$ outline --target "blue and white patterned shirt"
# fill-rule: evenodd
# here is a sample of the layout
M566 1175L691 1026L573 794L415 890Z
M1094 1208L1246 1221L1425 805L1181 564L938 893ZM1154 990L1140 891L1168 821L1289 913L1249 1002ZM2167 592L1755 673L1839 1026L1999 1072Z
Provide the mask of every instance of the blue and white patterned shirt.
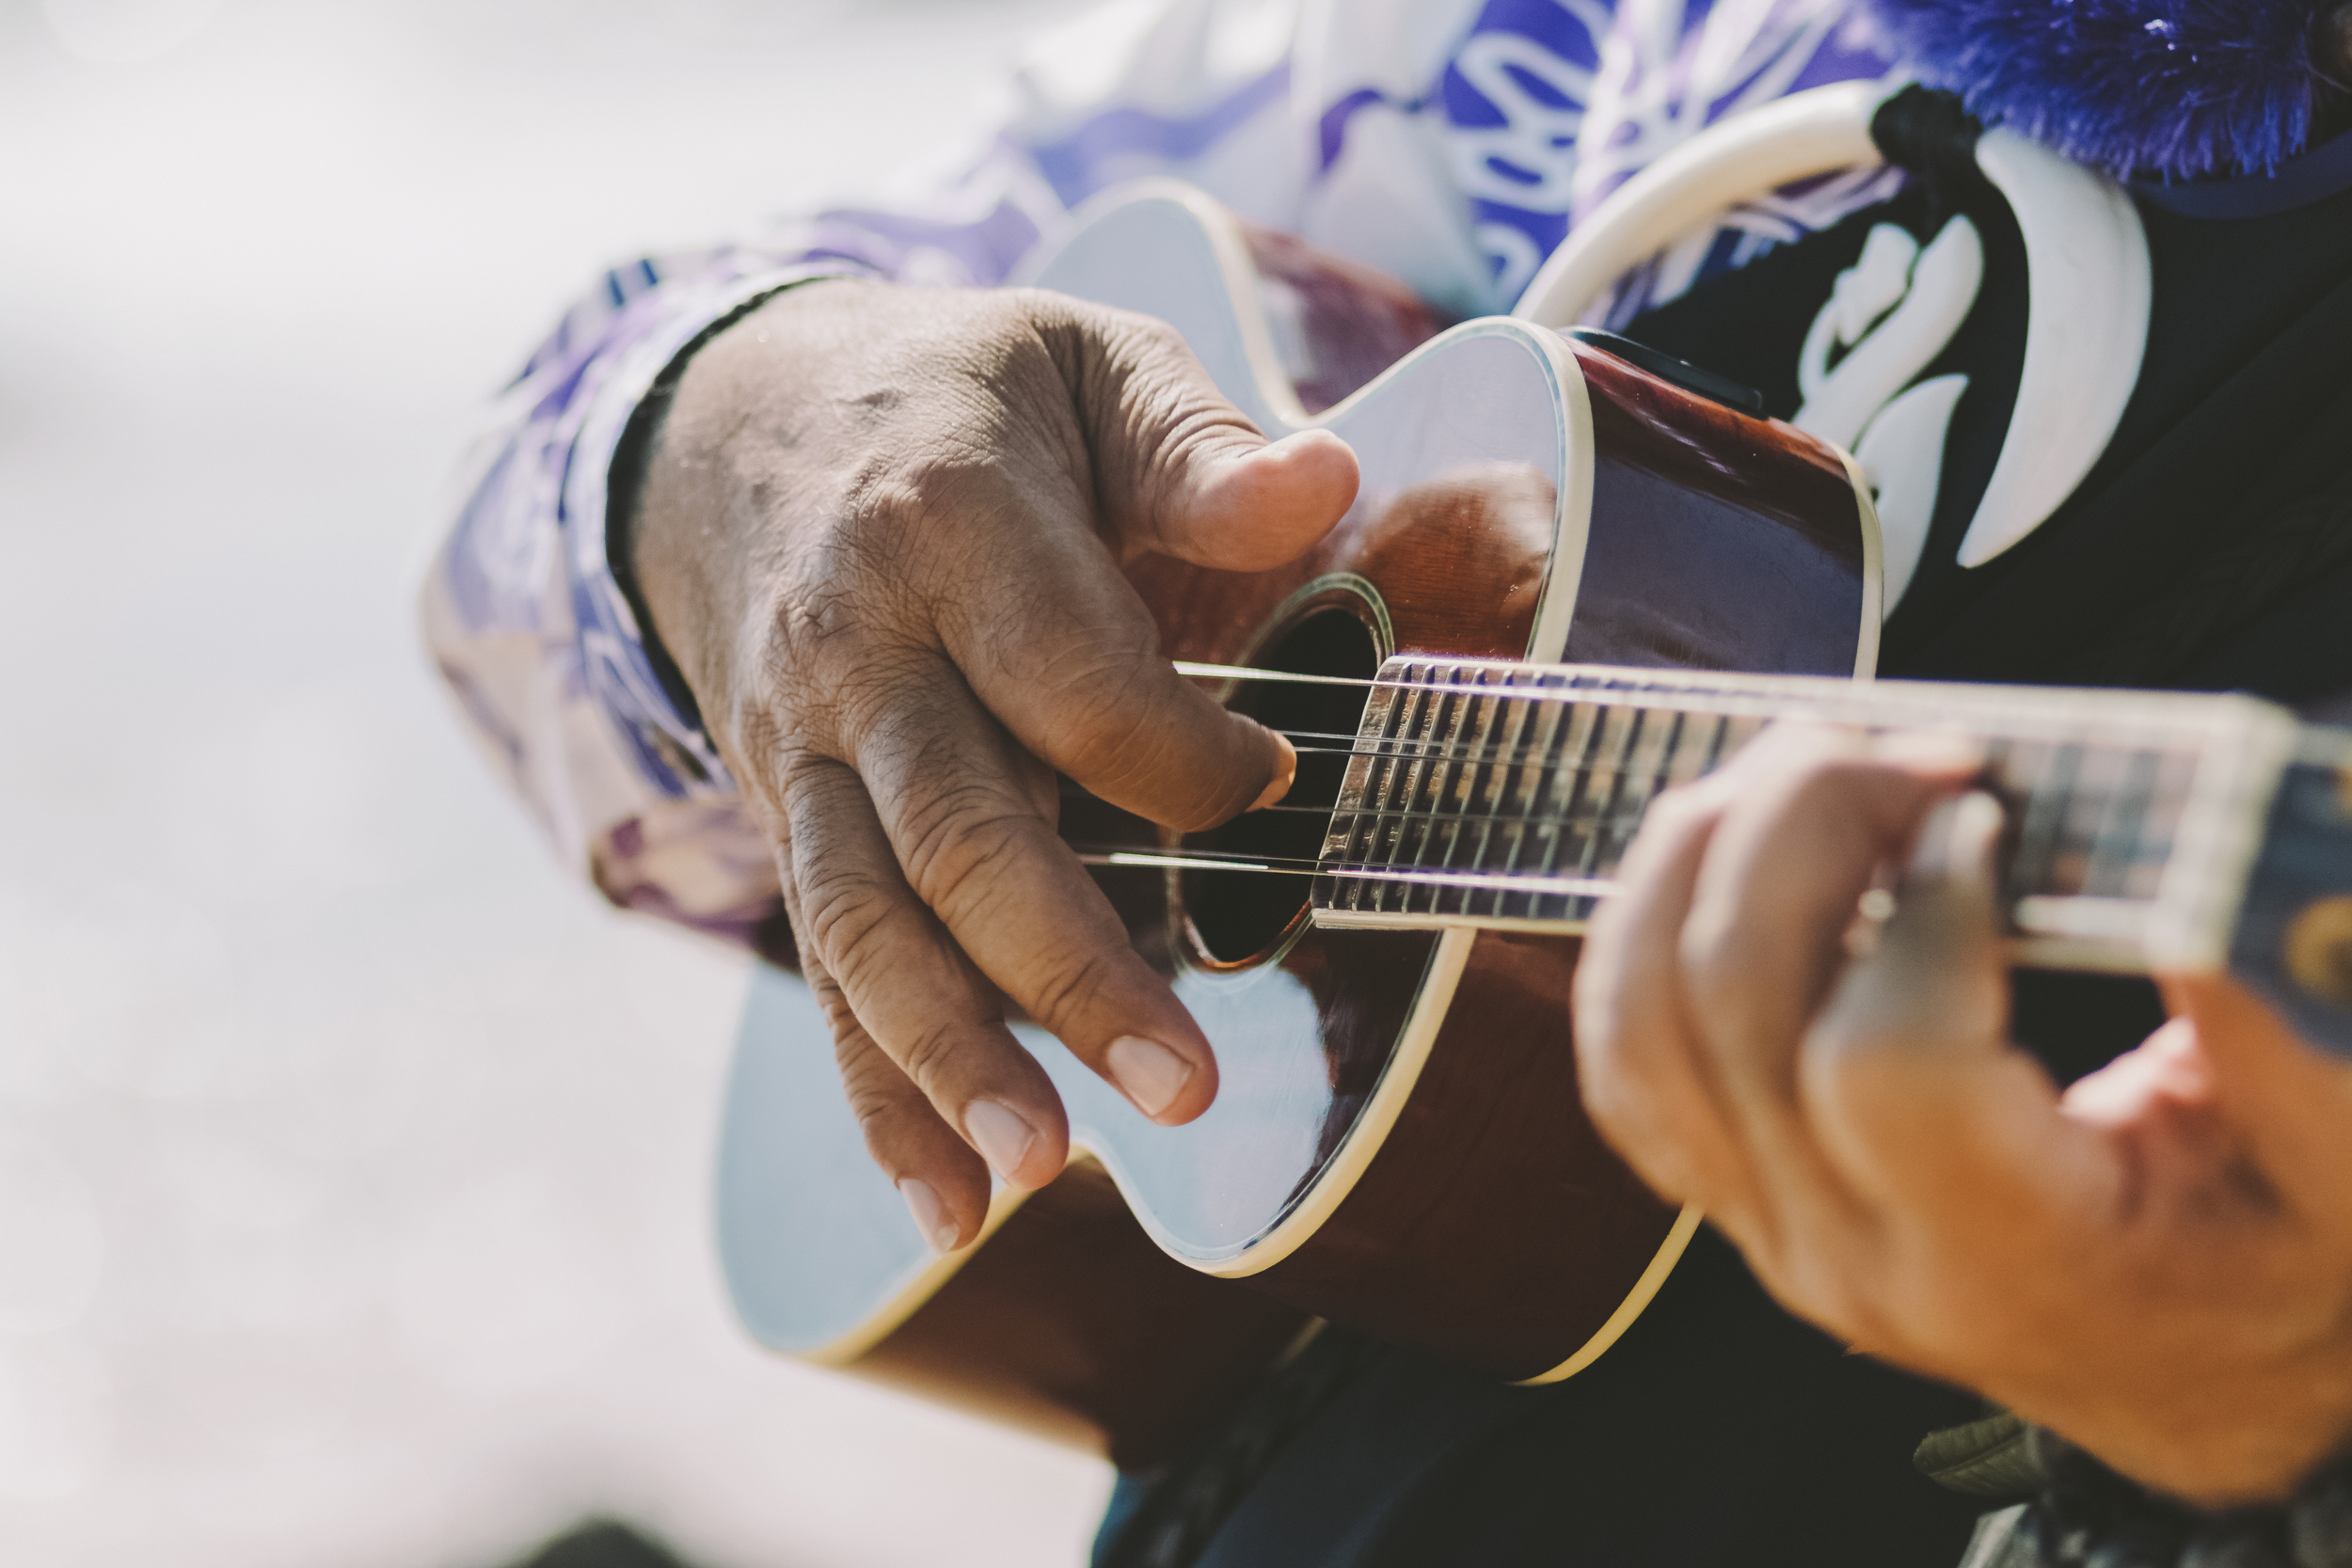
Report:
M1575 220L1619 183L1707 124L1791 90L1888 71L1848 0L1124 0L1031 48L1014 73L1018 111L962 173L911 198L811 214L721 248L651 256L613 270L565 315L494 406L463 476L466 499L424 588L423 626L438 668L487 752L570 864L584 868L610 900L739 942L776 907L772 854L707 738L665 698L605 557L606 471L629 414L679 348L746 298L800 277L850 273L920 286L999 284L1032 247L1064 231L1072 207L1108 186L1145 174L1187 179L1248 218L1395 275L1448 316L1502 312ZM1888 194L1884 175L1820 182L1728 214L1722 228L1661 257L1643 283L1652 302Z

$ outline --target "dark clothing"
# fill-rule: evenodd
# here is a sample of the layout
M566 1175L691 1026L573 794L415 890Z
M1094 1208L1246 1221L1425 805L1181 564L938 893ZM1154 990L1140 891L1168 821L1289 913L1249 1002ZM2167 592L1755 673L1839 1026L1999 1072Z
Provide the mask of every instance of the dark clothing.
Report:
M2296 703L2352 689L2352 193L2273 215L2216 222L2141 204L2153 265L2153 310L2141 380L2104 459L2072 499L2032 535L1985 566L1963 570L1954 558L2005 436L2023 359L2028 294L2020 230L1990 186L1931 190L1922 182L1888 204L1755 262L1633 324L1627 335L1760 388L1776 416L1796 411L1796 357L1816 312L1877 221L1903 222L1925 240L1936 201L1967 210L1985 242L1986 277L1968 321L1927 374L1971 375L1947 437L1942 486L1917 576L1886 628L1882 672L1924 678L2245 689ZM1511 1390L1393 1352L1379 1359L1294 1436L1212 1542L1202 1568L1415 1568L1427 1564L1705 1568L1777 1565L1952 1568L1979 1505L1923 1480L1909 1460L1923 1434L1981 1414L1978 1401L1850 1354L1771 1304L1726 1243L1704 1230L1648 1313L1590 1370L1552 1388ZM2017 977L2014 1031L2068 1080L2139 1042L2162 1019L2152 986L2137 980L2040 974Z
M2140 381L2104 458L2058 514L2008 553L1977 569L1961 568L1953 558L1996 462L2016 392L2026 337L2025 252L2015 223L1995 193L1982 187L1959 198L1986 243L1986 280L1974 311L1925 377L1961 371L1972 378L1947 439L1945 473L1926 549L1911 590L1886 626L1880 673L1908 678L2244 690L2296 705L2352 692L2352 190L2283 214L2226 221L2187 217L2142 200L2152 269L2151 320ZM1812 309L1776 302L1822 300L1878 221L1920 228L1927 195L1918 187L1641 319L1631 335L1760 388L1773 416L1793 415L1799 403L1794 369ZM2016 976L2014 1032L2068 1081L2136 1044L2163 1020L2153 987L2139 980L2023 973Z
M1555 1386L1516 1390L1395 1354L1336 1402L1282 1456L1202 1559L1202 1568L1260 1568L1272 1564L1394 1568L1440 1563L1497 1568L1575 1562L1623 1568L1763 1568L1797 1562L1825 1568L1949 1568L1967 1539L1977 1506L1919 1477L1908 1461L1920 1435L1980 1413L1980 1402L1854 1356L1772 1305L1725 1242L1703 1231L1647 1313L1591 1369Z
M1979 1504L1940 1489L1911 1467L1910 1453L1926 1432L1979 1415L1981 1402L1851 1354L1772 1305L1726 1243L1704 1229L1649 1309L1595 1366L1557 1386L1514 1389L1399 1352L1386 1352L1290 1441L1199 1560L1201 1568L1399 1568L1457 1563L1487 1568L1571 1563L1624 1568L1769 1568L1795 1562L1825 1568L1950 1568L1965 1544ZM1116 1505L1104 1537L1114 1538L1121 1517Z
M2140 381L2104 458L2067 504L2026 540L1987 565L1964 570L1953 559L2006 435L2025 345L2026 298L2023 242L1998 196L1980 189L1963 200L1986 244L1986 280L1974 311L1926 376L1960 370L1972 375L1947 441L1946 472L1925 553L1911 590L1886 626L1881 673L1919 678L2247 690L2296 703L2352 689L2352 191L2280 214L2225 222L2184 216L2142 201L2153 280L2150 325ZM1816 307L1878 221L1917 222L1924 197L1916 188L1641 318L1628 335L1759 388L1775 416L1796 411L1796 359Z

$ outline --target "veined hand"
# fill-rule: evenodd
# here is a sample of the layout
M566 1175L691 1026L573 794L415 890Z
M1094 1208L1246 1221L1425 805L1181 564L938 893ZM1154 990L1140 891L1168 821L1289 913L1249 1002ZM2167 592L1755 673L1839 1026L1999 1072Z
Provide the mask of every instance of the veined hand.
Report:
M1136 954L1111 907L1056 835L1057 769L1111 803L1173 828L1197 832L1287 791L1296 758L1284 739L1219 705L1173 673L1119 562L1152 552L1228 570L1265 570L1303 553L1346 512L1358 486L1355 454L1336 436L1311 431L1270 444L1221 396L1174 332L1151 319L1036 292L919 290L838 279L789 290L723 332L690 362L651 456L632 562L656 627L695 692L715 743L771 839L805 974L832 1017L844 1083L867 1143L931 1244L946 1251L976 1238L987 1211L989 1167L1019 1188L1043 1186L1067 1162L1068 1120L1048 1078L1005 1026L1008 997L1159 1123L1184 1123L1207 1109L1217 1082L1209 1042L1169 989Z

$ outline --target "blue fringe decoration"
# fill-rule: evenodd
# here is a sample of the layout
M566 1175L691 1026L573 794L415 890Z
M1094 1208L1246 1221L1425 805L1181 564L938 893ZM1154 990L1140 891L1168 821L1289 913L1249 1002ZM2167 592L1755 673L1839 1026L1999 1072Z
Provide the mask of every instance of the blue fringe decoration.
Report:
M2316 8L2288 0L1873 0L1872 10L1889 46L1927 85L1951 89L1987 125L2003 124L2074 159L2124 177L2184 179L2269 171L2305 148L2318 101L2331 88L2312 51Z

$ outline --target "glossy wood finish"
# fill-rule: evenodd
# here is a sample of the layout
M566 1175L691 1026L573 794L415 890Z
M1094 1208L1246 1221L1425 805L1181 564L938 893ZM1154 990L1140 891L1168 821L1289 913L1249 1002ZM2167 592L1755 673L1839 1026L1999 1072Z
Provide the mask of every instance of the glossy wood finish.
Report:
M1301 1311L1183 1266L1153 1246L1100 1165L1081 1161L1014 1211L981 1250L899 1328L854 1365L860 1373L1056 1441L1103 1454L1124 1470L1146 1467L1172 1457L1296 1338L1309 1321Z
M1039 1032L1019 1026L1070 1107L1073 1138L1114 1178L1136 1219L1122 1221L1101 1171L1077 1168L1010 1216L957 1273L930 1264L911 1243L866 1234L895 1194L840 1164L855 1132L820 1105L817 1050L787 1051L747 1018L722 1171L722 1252L744 1319L764 1342L937 1394L1124 1457L1158 1452L1256 1371L1298 1312L1337 1319L1503 1378L1554 1370L1601 1328L1658 1251L1674 1219L1600 1143L1577 1105L1566 1007L1577 943L1563 938L1318 929L1304 922L1305 879L1261 878L1259 929L1285 933L1256 954L1203 946L1204 877L1123 869L1100 875L1141 953L1170 978L1220 1055L1219 1101L1185 1129L1153 1128ZM1253 246L1177 202L1106 214L1099 254L1083 233L1050 283L1172 321L1228 393L1272 435L1308 421L1309 401L1341 400L1323 420L1356 446L1365 478L1357 504L1330 538L1292 566L1247 578L1149 560L1129 569L1173 657L1236 665L1274 656L1311 617L1335 610L1362 623L1368 651L1559 659L1576 623L1626 661L1851 670L1865 558L1852 493L1836 458L1787 428L1733 415L1627 366L1515 322L1469 324L1442 334L1351 399L1369 356L1311 342L1306 359L1335 376L1309 389L1276 385L1271 336L1236 319ZM1375 321L1404 339L1422 330L1390 293L1344 307L1347 273L1263 238L1310 324ZM1689 556L1720 550L1772 582L1762 615ZM1064 836L1155 842L1148 826L1074 802ZM800 1188L839 1181L855 1201L818 1202ZM1677 490L1695 498L1695 523L1665 503ZM1158 1317L1136 1292L1179 1308ZM1454 986L1442 1008L1428 977Z
M1100 1166L1080 1161L1049 1188L1018 1203L1000 1191L1002 1220L981 1243L947 1259L934 1259L915 1233L891 1183L869 1160L839 1086L822 1012L798 977L763 967L755 973L729 1087L718 1177L719 1254L737 1309L755 1339L780 1352L891 1384L1131 1465L1162 1458L1222 1409L1296 1333L1304 1315L1283 1303L1177 1262L1149 1238ZM1132 1116L1110 1090L1025 1024L1015 1026L1055 1074L1080 1138L1107 1143L1103 1130ZM1267 1093L1236 1051L1236 1093L1219 1103L1229 1140L1237 1122L1279 1131L1296 1098ZM1142 903L1165 911L1161 881L1141 877ZM1231 1155L1190 1140L1169 1140L1173 1149ZM1301 1158L1294 1154L1275 1180L1292 1181ZM1311 1151L1311 1132L1292 1140Z
M1428 308L1395 278L1317 249L1293 235L1244 222L1240 225L1267 315L1282 324L1276 345L1285 357L1284 369L1306 412L1320 414L1374 379L1438 332L1439 325Z
M1346 1199L1308 1243L1248 1283L1402 1344L1506 1380L1536 1379L1567 1360L1606 1323L1667 1237L1678 1212L1658 1201L1597 1137L1578 1100L1566 997L1580 943L1573 939L1480 933L1410 1101ZM1371 933L1332 933L1336 946Z
M1573 662L1849 675L1856 673L1856 629L1876 617L1875 600L1866 605L1866 564L1852 482L1837 453L1784 423L1747 417L1658 379L1597 348L1579 342L1577 352L1590 394L1596 456L1591 525L1576 613L1564 657Z
M1248 1282L1303 1307L1504 1378L1536 1378L1568 1359L1607 1323L1672 1230L1677 1212L1653 1197L1597 1137L1577 1098L1566 1002L1578 943L1571 939L1481 934L1407 1104L1339 1210L1305 1243ZM1583 640L1629 663L1683 662L1788 672L1853 669L1864 556L1851 486L1837 458L1786 427L1736 415L1594 350L1580 350L1597 446L1593 510L1568 650L1589 616L1609 634ZM1399 651L1503 657L1528 655L1551 548L1550 487L1523 469L1461 468L1402 489L1384 508L1362 508L1311 559L1266 579L1241 582L1158 562L1135 573L1176 657L1245 662L1280 630L1264 618L1302 583L1344 573L1375 586ZM1324 1000L1333 975L1373 977L1424 964L1430 948L1403 934L1309 930L1279 961L1317 991L1335 1095L1316 1144L1327 1162L1388 1063L1412 998L1363 990L1344 1012ZM1720 547L1773 585L1757 598L1773 612L1752 626L1728 575L1694 570L1670 546ZM1697 497L1695 523L1674 517L1658 499L1677 490ZM1334 426L1365 446L1344 417Z

